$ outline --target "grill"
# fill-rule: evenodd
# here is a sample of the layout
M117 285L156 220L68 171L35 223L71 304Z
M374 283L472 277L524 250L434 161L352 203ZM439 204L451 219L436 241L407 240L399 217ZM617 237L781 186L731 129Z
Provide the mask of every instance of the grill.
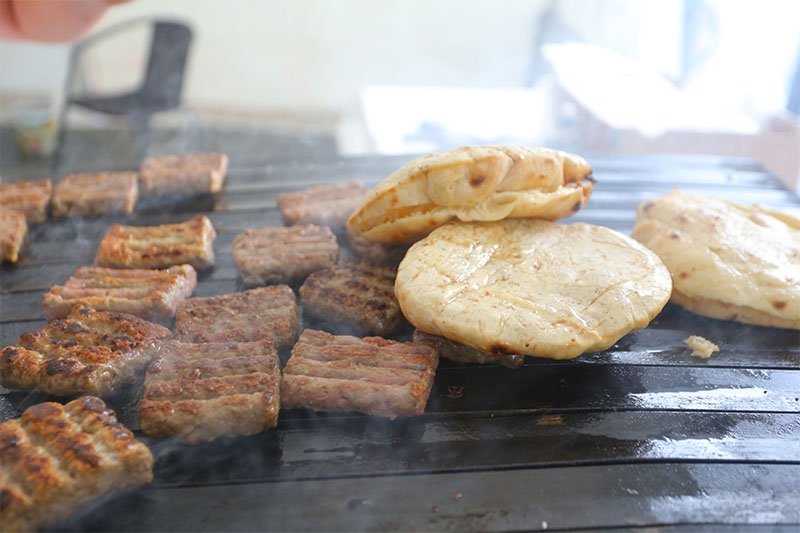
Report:
M154 484L84 508L57 530L384 530L622 528L722 524L743 529L759 524L794 526L800 523L800 341L797 331L762 328L706 319L669 304L649 327L622 338L611 350L564 362L528 358L522 368L461 366L442 361L425 416L391 421L358 415L322 415L299 410L282 411L279 428L256 436L222 440L194 447L149 440L156 459ZM98 241L112 221L143 225L183 221L195 212L207 212L218 231L216 268L202 275L195 296L235 292L241 285L230 254L233 237L247 227L282 224L275 203L278 193L319 183L358 178L372 186L408 158L376 157L303 163L288 161L257 167L232 166L224 193L215 206L193 204L166 212L142 210L131 217L53 221L32 228L29 246L19 266L2 268L2 309L0 331L3 345L14 343L21 332L42 326L41 296L52 284L64 282L78 266L91 263ZM695 157L590 157L598 185L587 207L569 220L604 225L629 235L638 203L678 187L735 201L798 209L800 201L754 163L742 160ZM6 419L47 398L37 393L5 392L0 398L0 414ZM125 423L136 429L137 391L135 386L108 400ZM682 340L698 334L718 344L722 351L707 361L692 357Z

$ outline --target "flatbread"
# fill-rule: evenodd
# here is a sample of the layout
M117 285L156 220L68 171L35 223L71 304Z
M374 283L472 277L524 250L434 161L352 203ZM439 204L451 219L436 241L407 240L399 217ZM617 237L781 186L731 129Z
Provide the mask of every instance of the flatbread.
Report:
M552 149L509 146L476 146L459 148L448 152L429 154L406 164L372 189L348 221L348 230L370 241L385 243L413 243L440 225L454 219L465 221L492 221L507 218L536 218L555 220L571 215L583 207L591 195L594 185L589 164L581 157Z
M698 314L715 318L765 326L800 329L800 219L759 206L746 206L676 190L639 206L632 236L657 253L672 274L674 286L672 301Z
M399 267L395 289L403 314L417 329L496 354L512 353L557 359L573 358L583 353L606 349L627 333L645 326L657 315L669 299L671 288L670 274L656 255L630 238L607 228L579 223L566 225L531 219L509 219L495 222L451 223L439 228L411 247Z

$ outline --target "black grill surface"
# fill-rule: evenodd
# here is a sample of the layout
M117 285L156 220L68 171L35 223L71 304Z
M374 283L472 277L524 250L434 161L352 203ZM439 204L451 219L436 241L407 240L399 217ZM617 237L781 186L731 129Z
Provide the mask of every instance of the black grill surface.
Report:
M466 530L640 528L658 526L666 532L699 525L715 530L763 528L793 530L800 522L800 338L797 331L763 328L702 318L670 304L648 327L623 338L610 350L564 362L528 358L521 369L441 363L425 416L392 420L350 414L326 415L299 410L282 411L278 428L253 437L224 439L195 447L147 440L156 457L155 480L151 486L94 503L55 528L61 530ZM112 221L141 225L184 221L196 212L207 212L218 232L216 268L202 275L195 295L224 294L242 288L230 254L233 237L249 226L282 225L276 202L277 194L315 184L357 178L372 186L409 158L375 157L308 163L288 160L259 167L232 167L224 193L215 205L198 203L178 207L141 209L131 217L51 221L31 228L29 244L18 266L2 266L0 330L2 345L15 343L20 333L42 326L41 296L52 284L64 282L78 266L91 264L97 243ZM630 234L637 204L677 187L744 203L757 203L797 210L800 202L774 178L750 161L700 157L590 157L598 184L587 207L569 220L603 225ZM47 398L39 393L4 392L0 399L0 414L4 420ZM126 424L137 430L138 385L107 400ZM698 334L718 344L722 350L707 361L692 357L682 339Z

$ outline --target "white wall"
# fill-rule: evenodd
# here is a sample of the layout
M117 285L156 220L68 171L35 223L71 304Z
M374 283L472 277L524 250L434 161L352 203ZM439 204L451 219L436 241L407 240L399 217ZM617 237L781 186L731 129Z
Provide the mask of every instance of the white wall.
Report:
M538 19L550 2L546 0L136 0L112 8L98 26L98 30L131 18L152 15L168 15L188 20L195 29L196 39L184 96L194 108L246 113L282 111L303 113L308 111L336 114L354 100L358 90L368 84L486 87L520 87L527 83L533 55ZM622 51L652 55L670 71L677 60L675 48L664 51L666 36L676 37L676 6L680 0L641 3L633 0L561 0L555 4L565 23L579 34ZM65 74L67 53L65 46L46 46L1 42L0 47L0 94L17 91L57 93ZM95 78L112 87L123 84L144 54L140 45L115 46L110 60L99 61ZM637 21L643 16L648 28L656 21L657 30L643 31ZM619 31L619 20L630 21Z
M518 85L524 82L525 71L532 52L531 32L543 1L505 0L442 0L434 2L419 0L399 2L388 0L298 0L292 1L138 0L111 11L101 26L106 26L133 16L168 12L191 21L197 35L186 97L197 106L245 110L254 109L307 109L337 111L365 84L398 83L421 83L435 85Z

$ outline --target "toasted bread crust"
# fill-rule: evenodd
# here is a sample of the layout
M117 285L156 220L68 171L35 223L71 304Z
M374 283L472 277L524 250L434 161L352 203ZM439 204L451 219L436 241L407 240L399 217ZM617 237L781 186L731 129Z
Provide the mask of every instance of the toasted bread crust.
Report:
M289 227L267 227L246 229L234 239L232 252L235 264L243 279L256 278L265 282L289 282L302 280L311 273L334 265L338 259L339 249L336 238L329 228L315 225L297 225Z
M83 394L105 396L121 385L134 379L135 375L149 360L149 355L143 349L155 340L171 336L171 332L167 329L134 316L122 313L96 311L87 307L76 307L67 319L52 321L41 329L23 334L20 338L17 346L9 346L0 351L0 384L7 388L27 390L39 389L44 392L60 396L72 396Z
M148 484L153 478L153 458L148 448L136 440L131 432L116 420L114 413L98 397L85 396L63 405L49 402L35 405L25 410L20 418L0 424L0 461L4 465L0 485L0 498L2 502L3 531L28 531L52 524L66 517L81 504L111 491Z
M213 266L214 258L213 241L216 237L216 232L207 216L197 215L183 223L154 226L128 226L113 224L100 243L95 260L95 265L116 268L163 268L175 265L188 264L198 270Z
M146 159L141 166L139 175L141 193L143 197L151 197L170 194L189 195L217 193L222 189L226 175L228 164L228 156L221 153L196 153L192 154L154 156Z
M313 316L335 323L346 324L367 335L390 335L406 324L394 293L395 269L388 267L382 267L363 262L346 261L339 265L313 273L306 280L299 292L304 311Z
M790 215L758 206L743 206L712 197L705 197L677 189L639 206L632 236L656 253L668 268L674 283L672 301L698 314L715 318L765 326L800 329L800 220Z
M468 146L442 153L430 154L417 159L400 168L370 191L360 206L347 222L348 230L371 241L390 244L413 243L447 222L456 219L463 221L493 221L509 218L535 218L553 221L574 214L585 205L595 185L589 164L581 157L552 149L511 146Z
M28 224L44 222L47 218L47 213L52 193L52 184L49 178L34 180L23 180L10 183L0 183L0 207L24 212Z
M404 315L418 329L490 353L523 355L556 359L569 359L585 353L605 350L626 334L646 326L661 310L669 299L672 287L669 273L657 255L630 238L608 228L579 223L564 225L533 219L508 219L494 222L450 223L437 229L410 249L398 269L395 291Z
M223 342L234 341L243 342L269 339L278 348L291 344L296 338L299 324L299 310L294 292L287 285L273 285L220 296L189 298L180 305L176 317L175 329L183 342Z
M27 225L25 216L22 212L3 208L0 211L0 262L5 262L16 263L19 258L19 254L27 234Z
M324 332L306 329L301 335L284 370L281 386L283 407L302 407L322 411L354 411L393 418L400 415L417 415L423 413L429 396L438 362L438 357L434 350L425 345L392 341L377 337L359 338L348 336L335 336Z
M336 231L344 228L346 221L359 205L367 193L367 189L363 182L356 180L352 180L335 184L326 184L309 187L296 192L282 194L278 196L277 204L282 214L284 223L288 225L303 224L314 224L327 226Z
M61 179L55 186L52 197L52 208L53 216L59 218L74 216L84 216L117 213L132 214L138 195L137 173L131 172L102 172L96 173L70 174Z
M66 317L75 306L84 305L102 311L113 311L129 313L148 320L165 323L173 319L180 303L191 295L197 283L197 276L194 268L189 265L177 265L164 270L136 269L125 270L96 267L80 267L65 285L54 285L43 297L43 315L49 320Z

